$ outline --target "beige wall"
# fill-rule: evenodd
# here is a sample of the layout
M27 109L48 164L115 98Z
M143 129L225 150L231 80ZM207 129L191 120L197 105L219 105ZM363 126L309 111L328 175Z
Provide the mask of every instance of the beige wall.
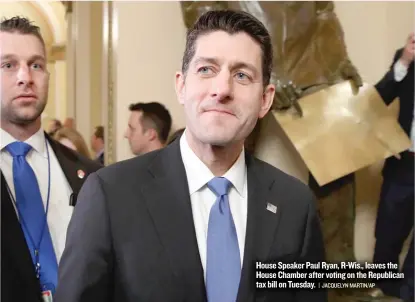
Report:
M91 28L92 24L91 17L91 2L74 2L73 6L75 26L74 27L74 33L76 38L75 45L75 60L74 64L75 70L75 116L76 128L83 136L89 148L90 147L91 125L91 111L92 89L91 50Z
M394 53L397 48L402 47L410 31L414 29L415 4L412 2L335 2L335 10L342 25L345 33L345 38L349 55L352 61L357 67L362 76L365 81L371 84L375 84L390 66Z
M67 102L65 108L66 106L66 117L73 118L75 117L75 108L76 76L76 70L75 66L76 56L76 20L77 18L75 12L69 12L66 17L68 25L67 28L67 35L68 39L67 41L65 57L67 62L66 73L66 87L67 85L66 94L66 98Z
M74 2L71 20L73 27L68 29L69 33L76 39L67 47L74 50L71 56L73 66L68 71L68 78L72 78L72 73L74 76L74 81L68 83L73 91L73 96L74 108L72 117L75 118L77 129L82 135L90 149L90 139L96 126L101 125L102 107L102 100L101 96L102 90L102 15L102 2L84 2Z
M102 2L91 2L91 9L91 54L90 67L92 72L91 75L91 121L90 125L91 129L91 133L93 133L94 128L102 123L102 99L101 95L102 91L102 80L101 76L102 70L102 42L103 32L102 27L103 13L102 11L103 7Z
M174 88L174 73L179 68L185 40L185 30L178 2L113 2L117 16L118 38L115 50L117 63L116 68L115 100L116 146L116 160L122 160L132 156L127 143L123 137L129 114L127 108L130 103L139 102L157 101L165 104L172 114L175 128L185 125L181 106L177 103ZM387 70L395 50L403 45L405 38L414 24L414 2L335 2L336 10L345 33L346 42L352 62L356 65L364 80L371 84L375 84ZM357 212L355 230L355 251L358 259L371 259L374 241L373 236L374 219L380 184L380 170L382 163L378 164L357 173Z
M55 117L62 121L67 117L67 95L66 90L67 92L66 72L67 66L66 61L56 61L54 65L55 69L55 74L56 80L55 87Z

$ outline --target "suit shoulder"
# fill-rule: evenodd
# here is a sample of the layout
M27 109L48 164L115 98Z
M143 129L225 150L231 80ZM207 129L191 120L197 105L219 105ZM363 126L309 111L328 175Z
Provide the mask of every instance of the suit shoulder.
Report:
M274 179L274 186L283 189L287 197L291 197L297 199L308 202L314 199L314 195L312 191L308 186L298 179L286 173L272 165L261 160L253 157L255 163L263 174Z
M50 138L49 139L49 143L53 146L51 147L61 155L59 156L63 156L65 157L71 162L77 163L81 163L85 168L90 173L94 172L102 168L102 165L101 165L95 161L84 156Z
M89 171L93 172L97 171L102 168L103 168L103 165L102 165L98 162L89 158L87 158L79 154L76 154L76 155L81 163L87 167Z
M161 153L157 150L146 154L129 159L123 160L100 169L97 173L100 178L107 182L115 182L120 179L125 179L132 176L139 177L146 172L149 164Z

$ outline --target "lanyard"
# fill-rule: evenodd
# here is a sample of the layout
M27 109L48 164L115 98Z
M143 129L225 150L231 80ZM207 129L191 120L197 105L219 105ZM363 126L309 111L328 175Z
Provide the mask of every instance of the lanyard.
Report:
M16 201L6 181L6 184L9 194L16 207L19 217L19 218L22 223L23 228L26 230L31 246L33 246L35 259L34 260L35 270L37 279L40 279L40 267L39 257L40 247L43 237L47 223L47 218L49 206L50 188L51 177L50 176L50 159L48 146L46 138L45 143L47 153L48 169L48 183L47 196L46 205L45 218L43 223L41 235L38 240L37 245L30 232L30 230L27 226L21 214L19 209L19 205Z

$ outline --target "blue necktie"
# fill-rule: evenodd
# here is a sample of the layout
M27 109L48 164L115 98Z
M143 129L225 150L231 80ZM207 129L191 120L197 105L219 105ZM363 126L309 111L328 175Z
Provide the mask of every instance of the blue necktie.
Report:
M35 268L38 262L40 265L39 279L42 287L41 290L51 290L53 294L57 283L58 265L47 223L47 219L44 208L41 195L36 177L34 172L26 160L26 156L32 147L24 142L15 142L6 146L6 150L13 156L13 177L16 199L16 206L18 210L20 220L27 244L29 248ZM36 256L36 249L38 252Z
M228 197L228 192L231 185L230 181L222 177L216 177L207 183L207 187L218 197L211 209L209 217L207 243L206 287L208 300L210 302L231 302L236 301L239 285L241 273L240 256L237 234L231 212Z

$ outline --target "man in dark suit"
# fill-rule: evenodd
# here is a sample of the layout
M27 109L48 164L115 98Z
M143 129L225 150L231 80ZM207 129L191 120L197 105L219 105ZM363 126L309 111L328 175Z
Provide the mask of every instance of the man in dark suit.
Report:
M327 301L326 292L322 290L262 290L256 288L256 261L305 261L316 262L324 260L324 247L314 198L310 190L299 181L246 153L244 149L244 141L256 124L270 109L275 89L270 80L272 61L272 47L269 34L262 23L247 13L228 11L210 11L200 17L188 34L181 72L176 73L176 88L178 99L185 109L186 129L181 138L164 148L108 167L90 175L81 191L68 231L67 243L61 263L56 302L103 301L187 301L191 302L270 301Z
M45 46L38 27L25 18L16 17L0 22L1 85L1 127L0 131L1 205L1 301L10 302L14 301L25 302L47 301L54 294L57 283L57 267L64 247L67 227L81 186L89 173L96 171L100 166L92 161L82 157L55 141L41 129L41 114L46 106L49 76L46 66L46 55Z
M383 171L384 180L382 186L375 231L376 242L373 262L382 263L392 262L397 263L404 244L414 225L414 149L415 134L414 115L414 61L415 41L414 34L410 34L405 47L396 52L391 68L381 80L375 86L385 103L389 104L396 98L400 99L399 122L404 131L411 137L412 145L410 149L400 154L400 159L393 157L387 159ZM390 280L380 282L379 286L385 294L398 297L406 301L414 301L414 242L413 237L402 270L406 278L400 281Z

